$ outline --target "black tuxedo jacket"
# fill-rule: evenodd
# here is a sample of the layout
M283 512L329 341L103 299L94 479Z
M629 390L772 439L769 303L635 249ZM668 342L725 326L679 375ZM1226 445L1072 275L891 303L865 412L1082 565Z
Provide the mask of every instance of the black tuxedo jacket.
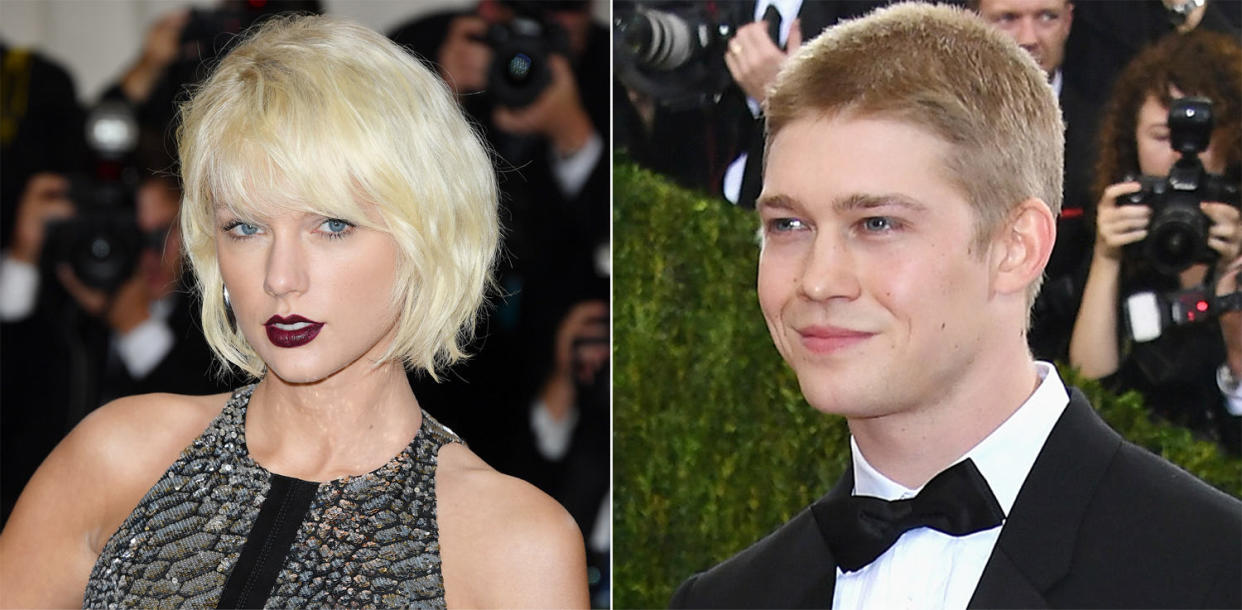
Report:
M1097 416L1081 393L1074 389L1070 403L1049 436L1018 495L969 605L973 608L1119 607L1129 608L1242 607L1242 504L1141 448L1124 441ZM837 566L819 532L813 507L804 510L767 537L728 560L685 581L673 595L672 608L831 608ZM852 469L820 502L852 492Z

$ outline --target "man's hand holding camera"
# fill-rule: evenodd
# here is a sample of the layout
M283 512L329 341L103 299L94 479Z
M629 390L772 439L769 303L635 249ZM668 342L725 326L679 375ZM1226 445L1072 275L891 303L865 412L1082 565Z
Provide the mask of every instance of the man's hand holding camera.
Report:
M550 84L530 105L520 108L496 107L492 119L498 128L509 133L527 135L538 135L548 139L558 155L564 158L580 150L592 136L594 128L580 98L577 84L568 60L563 55L550 55L549 62L552 78Z
M15 260L32 265L38 265L46 236L46 224L73 216L75 212L74 206L68 197L69 183L67 179L57 173L38 173L30 178L19 202L14 231L11 255Z
M766 96L766 91L787 58L799 49L802 43L800 25L797 20L792 24L786 46L787 50L783 52L770 37L768 33L768 24L763 21L756 21L739 28L735 36L729 43L725 58L726 64L734 80L748 97L762 103Z
M489 24L481 18L470 14L455 18L451 21L445 38L439 49L437 59L440 70L445 79L458 95L477 92L486 88L489 68L493 55L492 51L483 41Z

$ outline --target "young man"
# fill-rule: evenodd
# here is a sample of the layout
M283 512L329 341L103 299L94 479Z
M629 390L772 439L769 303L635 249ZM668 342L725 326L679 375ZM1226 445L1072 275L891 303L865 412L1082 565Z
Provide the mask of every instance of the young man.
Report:
M767 166L758 208L764 226L758 285L760 304L777 348L796 373L803 393L815 408L849 419L853 466L829 494L757 544L681 585L672 602L675 607L1121 607L1242 606L1242 504L1120 438L1099 419L1081 394L1064 386L1051 365L1033 361L1026 340L1028 313L1054 242L1062 189L1062 127L1055 97L1038 65L1012 41L959 8L901 4L829 30L801 50L781 73L767 99Z

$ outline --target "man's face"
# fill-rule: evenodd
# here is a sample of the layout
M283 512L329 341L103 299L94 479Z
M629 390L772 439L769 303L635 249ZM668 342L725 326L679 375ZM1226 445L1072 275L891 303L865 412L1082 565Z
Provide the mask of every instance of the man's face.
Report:
M1072 4L1064 0L980 0L979 11L983 18L1009 35L1024 49L1030 53L1044 72L1050 75L1061 66L1064 56L1065 43L1070 31L1072 19Z
M758 270L758 298L776 347L797 374L803 394L817 410L853 417L874 417L912 410L951 393L983 350L989 332L990 271L989 254L974 251L976 216L962 193L944 177L943 162L950 146L930 133L898 120L847 117L801 118L783 127L770 144L763 192L758 203L764 239Z

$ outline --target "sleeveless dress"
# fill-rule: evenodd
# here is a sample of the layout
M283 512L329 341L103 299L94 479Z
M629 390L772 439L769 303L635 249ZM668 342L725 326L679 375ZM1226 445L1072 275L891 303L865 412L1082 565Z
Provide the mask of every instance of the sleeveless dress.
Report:
M251 459L243 435L246 410L254 385L235 391L224 409L151 488L105 546L92 571L84 595L84 607L250 607L363 606L444 608L435 497L437 451L445 444L463 441L424 412L421 427L409 446L378 470L319 484L268 472Z

